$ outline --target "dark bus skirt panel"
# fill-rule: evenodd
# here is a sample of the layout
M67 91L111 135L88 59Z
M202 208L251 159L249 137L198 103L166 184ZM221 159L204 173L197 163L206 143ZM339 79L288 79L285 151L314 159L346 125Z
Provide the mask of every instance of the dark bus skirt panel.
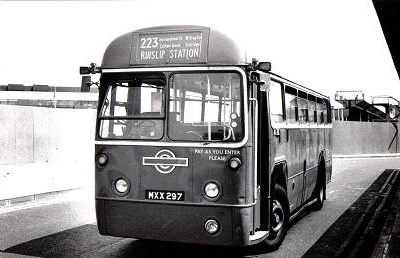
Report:
M244 246L250 244L249 237L252 214L251 207L240 208L232 207L225 207L164 204L156 203L108 200L97 198L96 203L97 221L100 234L105 235L128 237L139 239L143 239L189 243L224 246ZM204 225L208 219L213 219L217 220L220 226L220 230L216 234L211 235L205 230Z

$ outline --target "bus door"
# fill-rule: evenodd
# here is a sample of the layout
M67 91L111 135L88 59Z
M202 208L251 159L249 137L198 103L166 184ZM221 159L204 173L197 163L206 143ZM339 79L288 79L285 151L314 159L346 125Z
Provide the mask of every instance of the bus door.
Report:
M258 166L257 171L257 185L259 190L258 203L260 205L254 206L260 209L255 211L255 214L259 214L260 225L260 229L265 230L269 230L269 219L270 195L270 150L269 146L270 128L267 87L270 78L269 74L263 73L259 73L260 78L259 79L260 83L257 87L258 113L258 131L256 155L257 162Z

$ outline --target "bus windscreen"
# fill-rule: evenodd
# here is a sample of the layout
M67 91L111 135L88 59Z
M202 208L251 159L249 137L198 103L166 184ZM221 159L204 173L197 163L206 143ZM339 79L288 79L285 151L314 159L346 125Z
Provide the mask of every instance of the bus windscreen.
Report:
M239 74L231 72L217 72L215 73L176 73L171 76L170 83L169 101L168 124L168 135L171 140L178 141L222 141L235 142L240 141L243 137L243 127L242 104L240 88L241 80Z
M159 139L163 136L164 118L164 88L165 84L163 80L145 79L139 80L112 81L109 86L99 117L100 121L100 129L99 134L101 138L122 139Z

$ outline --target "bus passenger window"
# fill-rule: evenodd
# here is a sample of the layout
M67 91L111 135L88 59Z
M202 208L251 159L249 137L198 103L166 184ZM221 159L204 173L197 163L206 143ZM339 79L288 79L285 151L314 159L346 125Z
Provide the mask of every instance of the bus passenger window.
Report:
M318 98L317 99L317 123L320 124L324 124L324 107L322 99Z
M285 92L285 98L286 116L286 120L288 124L296 124L298 120L298 115L297 96L297 90L291 87L287 86L286 85Z
M316 101L316 97L312 95L309 94L308 97L308 108L309 120L310 124L314 124L317 122Z
M307 97L307 93L306 93L302 91L298 91L298 104L299 120L300 124L304 124L308 123L308 114Z
M318 121L317 120L316 103L315 102L310 100L308 104L309 110L309 118L310 124L314 124Z
M328 124L332 123L331 112L331 107L329 101L330 100L325 99L324 102L324 103L326 107L327 115L327 122Z
M323 107L323 113L324 123L327 124L328 124L328 116L327 107L325 101L324 101L322 105Z
M299 120L300 124L306 124L308 121L307 115L308 111L307 106L307 101L305 99L299 98L298 99L298 104L299 110L298 108L299 114Z
M274 123L282 123L284 119L283 116L283 106L282 89L282 85L279 83L274 81L270 81L269 97L270 109L271 122Z

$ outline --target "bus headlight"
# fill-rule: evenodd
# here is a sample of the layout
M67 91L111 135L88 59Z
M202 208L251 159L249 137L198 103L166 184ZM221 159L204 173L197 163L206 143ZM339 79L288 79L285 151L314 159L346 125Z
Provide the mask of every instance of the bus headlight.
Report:
M97 158L97 164L101 167L105 167L103 166L107 165L108 161L108 156L106 154L102 153L98 155Z
M129 189L129 184L125 179L121 178L119 179L115 182L115 189L118 191L116 192L123 194L121 193L126 193Z
M241 165L242 162L241 161L238 157L231 157L233 158L229 159L229 166L233 169L238 169Z
M219 196L220 192L219 185L214 182L210 182L206 184L204 189L206 196L212 199L213 199Z
M214 234L218 232L219 230L219 225L217 221L213 219L210 219L206 221L204 226L206 231L210 234Z

